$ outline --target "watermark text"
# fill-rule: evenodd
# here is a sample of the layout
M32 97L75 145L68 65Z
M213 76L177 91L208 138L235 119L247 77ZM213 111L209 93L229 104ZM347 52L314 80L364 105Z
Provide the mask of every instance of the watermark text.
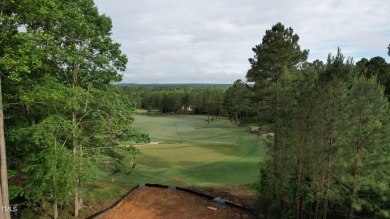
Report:
M6 212L17 212L18 210L16 205L12 206L1 206L1 211Z

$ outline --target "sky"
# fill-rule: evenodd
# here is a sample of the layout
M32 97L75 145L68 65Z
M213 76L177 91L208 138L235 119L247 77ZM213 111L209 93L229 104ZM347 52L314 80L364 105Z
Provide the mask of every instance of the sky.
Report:
M287 27L292 27L295 33L300 37L299 44L302 49L310 49L308 61L325 60L329 53L335 54L339 46L345 57L352 57L356 63L362 58L381 56L388 62L387 48L390 43L390 0L277 0L273 1L267 0L144 0L140 1L132 0L94 0L100 13L111 17L113 23L112 38L121 45L121 49L129 59L126 70L123 74L123 83L232 83L238 79L246 80L245 76L250 66L247 58L252 58L254 54L252 48L261 43L266 30L270 29L275 24L280 22Z

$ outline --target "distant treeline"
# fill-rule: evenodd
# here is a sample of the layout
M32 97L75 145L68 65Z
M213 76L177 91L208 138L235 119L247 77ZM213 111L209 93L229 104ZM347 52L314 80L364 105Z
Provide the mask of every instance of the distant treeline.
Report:
M226 88L232 86L232 84L224 84L204 83L154 83L150 84L132 83L118 83L117 86L121 86L138 87L157 88L165 87L178 88L187 88L206 87L217 87Z
M142 87L126 86L121 87L129 97L136 105L137 108L146 109L148 114L162 114L166 113L187 114L207 114L212 120L219 116L226 116L231 120L239 123L243 121L243 119L248 118L245 122L252 121L256 112L249 106L252 86L244 83L240 79L233 84L234 85L228 87L211 85L204 87L189 87L161 86Z
M124 87L123 88L129 96L129 98L135 102L137 108L146 109L149 114L174 113L208 114L213 119L218 116L224 114L223 107L223 98L226 88L222 87L166 87Z

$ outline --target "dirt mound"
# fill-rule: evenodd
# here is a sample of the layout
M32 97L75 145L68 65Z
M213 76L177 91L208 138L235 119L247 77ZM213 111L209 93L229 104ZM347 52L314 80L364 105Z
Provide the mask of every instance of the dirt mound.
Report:
M223 219L227 218L231 219L246 218L250 219L254 218L249 211L226 205L216 205L206 198L203 198L184 191L176 190L170 190L163 188L147 187L149 188L142 189L138 188L133 191L114 208L95 218L104 219L152 219L156 218L173 219L197 219L201 218L210 219Z

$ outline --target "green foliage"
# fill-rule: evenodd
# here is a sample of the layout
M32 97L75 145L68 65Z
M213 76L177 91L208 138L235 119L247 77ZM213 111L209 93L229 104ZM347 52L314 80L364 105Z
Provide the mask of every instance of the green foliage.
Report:
M386 207L380 200L388 193L388 181L386 163L388 164L387 135L388 102L383 97L383 88L377 84L375 76L370 79L355 77L354 66L350 60L345 61L340 52L334 57L329 56L328 63L323 67L318 63L308 63L303 66L300 79L291 84L287 92L279 93L286 96L280 98L289 99L286 112L281 114L281 125L275 132L281 135L281 147L279 148L281 156L285 155L286 160L282 161L273 156L271 160L263 165L262 175L259 193L262 204L266 206L263 210L277 217L285 216L297 218L305 217L305 212L310 212L318 217L336 217L347 218L351 215L360 216L379 217ZM275 171L275 166L282 168L282 172ZM281 215L279 209L285 209ZM282 181L279 174L283 174Z
M389 43L388 50L388 54L390 57L390 45Z
M307 59L308 50L301 51L300 47L298 43L299 39L298 35L293 33L292 27L286 28L280 23L276 23L271 29L266 31L261 43L252 49L255 54L254 58L250 58L249 61L251 65L251 69L248 71L247 76L248 81L255 82L259 86L259 81L269 80L277 83L281 80L283 80L288 77L288 72L291 68L296 67Z
M251 92L248 86L240 80L236 80L238 81L234 82L233 86L229 88L225 91L224 100L224 110L228 113L229 119L233 120L237 123L238 123L247 116L250 116L250 104Z
M142 87L135 89L124 88L129 96L132 92L136 99L138 99L138 105L140 108L148 110L148 114L172 113L181 113L208 114L212 116L212 120L216 116L223 114L222 110L223 94L226 88L214 87L202 87L198 88L176 87Z
M379 84L383 85L385 89L385 95L388 96L390 95L390 65L386 62L384 58L380 57L374 57L369 60L363 58L358 62L356 64L357 70L359 75L363 75L367 78L375 77Z
M18 185L15 185L11 183L11 185L9 187L9 194L10 200L14 199L21 195L22 191L22 186ZM8 170L8 179L12 181L13 180L19 176L21 174L17 171L13 170Z
M301 52L297 44L298 36L293 37L292 30L285 30L281 24L277 24L271 30L267 31L262 43L253 49L256 55L250 62L252 67L248 72L247 79L255 82L251 105L262 115L257 117L260 127L264 124L272 125L274 132L273 141L269 141L269 159L261 164L258 204L261 212L268 218L304 218L308 217L321 218L350 218L361 217L378 218L385 217L388 206L389 182L388 174L389 156L388 122L389 114L388 101L384 98L389 74L388 64L381 58L363 59L355 65L351 58L345 59L339 48L335 56L329 55L325 65L320 61L301 63L308 51ZM283 36L290 36L289 40L283 44ZM295 46L288 47L290 42L296 42ZM226 101L227 105L234 105Z
M295 124L290 121L294 118L295 112L291 109L295 109L297 105L295 98L299 96L293 88L293 83L301 77L298 70L307 58L308 50L301 51L300 47L298 43L299 39L298 35L293 33L292 28L286 28L280 23L276 23L271 30L267 30L261 43L251 50L255 53L254 58L249 59L252 68L248 70L247 77L248 81L256 82L253 89L253 106L258 113L257 120L260 127L263 125L272 126L273 138L273 142L268 143L271 161L266 164L271 166L263 168L271 173L266 173L267 179L263 177L264 181L259 184L263 186L262 192L262 196L266 202L271 202L268 204L270 212L278 212L278 208L284 209L291 204L285 196L291 196L289 183L292 176L293 161L287 158L292 154L288 152L293 148L288 144L297 141L291 137L296 133L291 131ZM285 210L280 214L275 215L279 217L290 215L291 212Z
M120 81L122 77L119 72L125 69L127 59L120 49L120 45L111 39L112 22L106 15L100 15L92 0L72 1L43 1L38 4L29 0L7 1L1 4L2 20L0 27L0 72L4 89L5 122L8 151L11 155L10 168L22 170L19 174L25 181L20 181L16 188L22 188L22 191L13 191L26 197L31 205L42 206L48 204L53 205L54 218L58 209L58 205L68 205L72 195L82 199L85 188L81 187L84 181L96 178L97 168L100 157L104 156L104 151L97 148L128 153L135 159L139 151L133 147L121 148L120 141L149 142L148 136L133 130L130 126L133 121L132 114L135 106L120 89L110 84ZM114 153L110 153L113 167L127 172L125 162ZM80 206L75 206L76 214ZM24 32L18 31L25 28Z
M29 135L22 137L29 141L31 145L29 146L35 148L36 152L30 155L26 160L23 172L29 176L29 179L23 189L22 193L29 201L31 205L39 203L42 201L51 201L56 200L61 204L67 203L72 191L76 176L73 167L75 164L72 154L65 146L71 130L71 124L66 119L59 116L52 116L48 117L40 123L24 129L28 130L25 132L21 129L20 134L25 133Z

